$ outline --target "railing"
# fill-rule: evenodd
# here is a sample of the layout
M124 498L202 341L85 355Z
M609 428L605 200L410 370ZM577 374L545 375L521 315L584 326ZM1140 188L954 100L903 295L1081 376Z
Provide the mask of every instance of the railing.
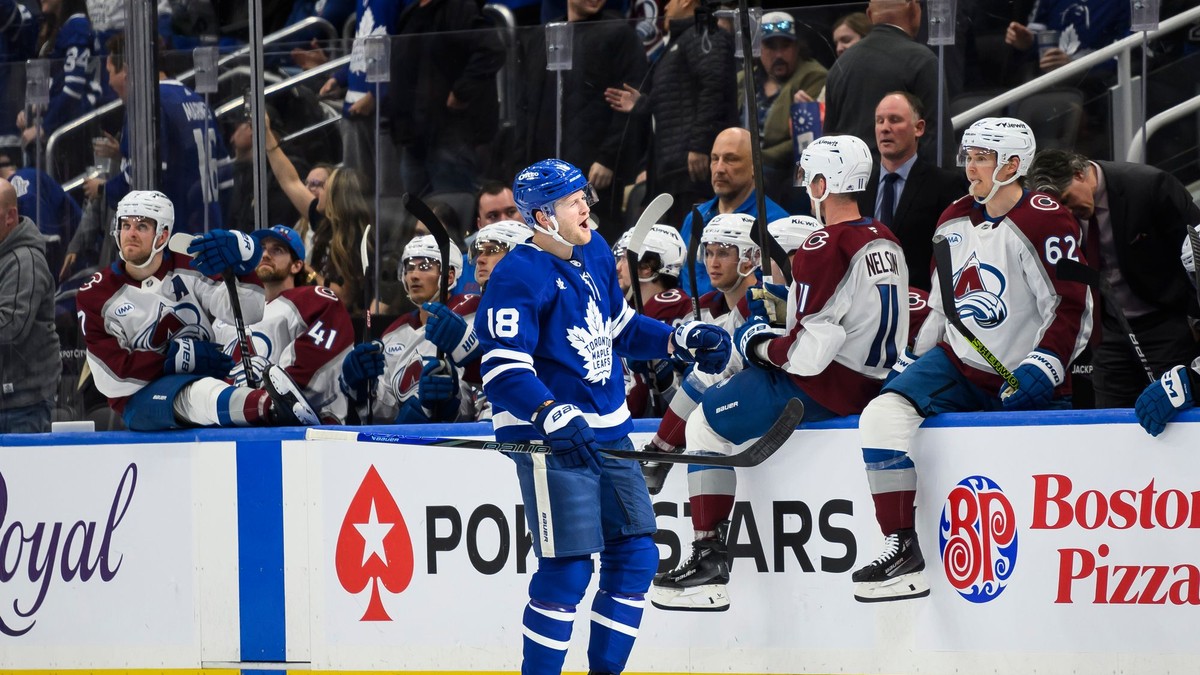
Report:
M351 56L347 55L329 61L323 64L266 87L264 91L265 95L269 96L280 91L286 90L299 83L323 75L327 75L350 63ZM214 117L218 119L244 106L244 96L238 96L222 104L213 110Z
M62 124L47 140L45 149L47 171L56 179L60 178L54 174L56 165L54 159L61 139L71 133L85 128L94 121L123 107L123 101L115 100L103 105L87 114ZM264 45L280 42L298 33L311 29L317 29L329 36L331 41L338 37L338 31L326 20L319 17L310 17L286 27L264 38ZM222 57L218 62L219 67L249 55L249 47L242 47ZM194 78L195 69L182 72L175 78L183 82L187 82ZM77 184L82 178L76 177L66 181L70 184ZM344 63L339 58L335 62Z
M1126 157L1127 161L1139 163L1144 162L1146 144L1151 136L1165 126L1182 118L1190 113L1200 110L1200 96L1196 96L1188 100L1180 103L1152 117L1146 121L1144 129L1139 129L1134 135L1129 147Z
M1142 47L1147 39L1155 39L1169 34L1200 20L1200 7L1195 7L1161 22L1159 29L1148 34L1136 33L1032 80L954 116L952 122L954 129L958 130L989 113L999 110L1030 95L1085 73L1092 68L1114 58L1118 59L1118 85L1113 91L1117 113L1114 117L1114 157L1126 156L1133 137L1133 91L1131 85L1131 64L1130 53L1133 49Z

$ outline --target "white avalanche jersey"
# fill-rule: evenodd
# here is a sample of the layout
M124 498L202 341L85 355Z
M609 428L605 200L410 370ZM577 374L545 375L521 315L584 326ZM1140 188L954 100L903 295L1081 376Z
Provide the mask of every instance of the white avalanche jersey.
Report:
M342 360L354 345L353 325L346 309L333 291L321 286L302 286L284 291L266 305L262 320L247 327L254 354L282 367L302 389L307 400L326 423L344 423L348 412L348 402L339 385ZM214 324L216 340L235 361L234 378L242 370L241 357L235 325L218 320Z
M76 299L80 325L87 349L87 359L97 387L118 411L123 410L124 400L161 376L169 342L183 338L214 341L213 317L233 324L234 319L225 284L191 269L188 256L164 252L162 263L155 275L141 282L134 281L125 271L124 263L119 261L109 268L95 274L81 288ZM254 324L263 318L265 294L255 277L247 275L237 279L238 296L245 322Z
M1054 265L1062 258L1083 260L1080 231L1077 221L1060 203L1044 193L1028 193L997 223L984 219L984 211L969 195L948 206L935 233L948 238L952 259L954 299L958 315L979 340L1010 370L1014 370L1036 350L1052 354L1035 359L1057 386L1066 382L1066 367L1086 346L1092 330L1092 299L1086 285L1058 279ZM919 355L943 340L961 362L964 375L986 391L999 391L1003 381L963 336L950 327L943 313L939 278L935 270L929 301L931 312L916 339L915 352Z

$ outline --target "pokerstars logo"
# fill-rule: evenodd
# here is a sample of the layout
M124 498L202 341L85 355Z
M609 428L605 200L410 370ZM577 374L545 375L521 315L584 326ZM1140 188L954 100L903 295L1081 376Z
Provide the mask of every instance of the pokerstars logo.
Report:
M380 587L393 594L400 594L408 587L414 573L414 560L412 543L404 517L375 467L371 465L348 507L339 532L335 553L335 567L338 580L344 590L352 594L360 594L370 585L370 595L367 608L360 621L392 621L382 602Z
M974 603L984 603L995 599L1006 587L1015 567L1018 547L1015 512L1009 499L995 482L985 476L970 476L959 482L948 494L941 514L939 532L939 548L946 578L962 597Z

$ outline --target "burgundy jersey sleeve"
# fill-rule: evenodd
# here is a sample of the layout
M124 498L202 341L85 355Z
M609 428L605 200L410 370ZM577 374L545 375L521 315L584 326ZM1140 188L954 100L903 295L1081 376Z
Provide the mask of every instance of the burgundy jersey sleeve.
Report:
M688 317L692 314L692 309L690 297L680 289L676 288L661 292L646 300L643 306L645 315L673 326L679 321Z
M1081 232L1078 222L1068 210L1050 196L1034 192L1013 210L1026 212L1020 215L1021 228L1038 258L1045 275L1058 298L1056 306L1047 306L1045 313L1049 315L1050 323L1035 348L1052 352L1066 364L1085 346L1091 329L1090 320L1091 309L1089 289L1084 284L1058 279L1056 263L1064 257L1084 262Z
M348 311L333 291L322 286L304 286L284 292L283 296L295 306L303 333L297 336L294 343L295 355L294 363L285 369L299 387L307 387L315 374L331 360L353 346L354 330Z
M155 351L145 350L130 350L122 347L117 338L108 332L104 317L104 307L122 285L121 278L113 274L97 272L81 288L76 298L79 324L84 337L89 362L94 372L94 380L98 389L109 398L128 396L162 375L165 356Z

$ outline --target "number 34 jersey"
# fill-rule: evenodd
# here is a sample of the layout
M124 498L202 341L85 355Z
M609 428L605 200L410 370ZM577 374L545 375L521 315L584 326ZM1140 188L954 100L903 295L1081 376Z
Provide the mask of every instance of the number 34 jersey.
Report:
M878 393L883 380L907 343L909 311L908 302L908 270L900 243L886 226L870 218L833 224L811 234L792 255L793 282L788 299L789 312L786 335L771 340L766 351L770 361L788 373L798 387L823 406L839 415L857 414Z

